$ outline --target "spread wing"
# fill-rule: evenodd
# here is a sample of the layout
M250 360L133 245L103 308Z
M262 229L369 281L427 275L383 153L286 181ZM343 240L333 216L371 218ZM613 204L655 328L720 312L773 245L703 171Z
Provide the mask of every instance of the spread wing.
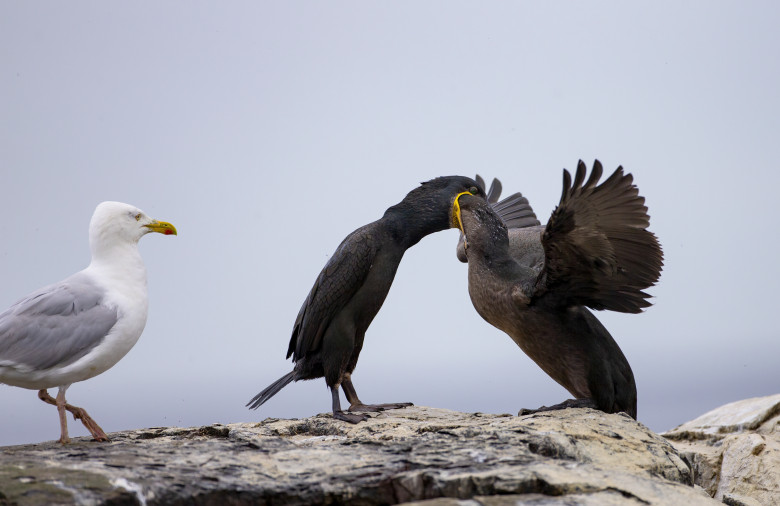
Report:
M508 228L521 228L541 225L530 205L529 201L518 192L498 202L502 191L502 184L499 179L494 178L488 191L484 180L478 173L475 179L487 196L486 200L491 204L493 208Z
M288 348L287 357L293 356L293 361L297 361L319 349L323 335L333 319L346 305L364 283L376 255L376 245L373 235L374 224L369 224L353 232L344 239L318 276L314 285L303 304L296 319Z
M42 370L73 363L101 343L118 319L117 311L102 304L104 291L85 276L79 273L61 282L41 289L16 303L0 315L0 372L6 367L22 371Z
M537 281L535 296L552 295L558 303L565 305L585 305L594 309L605 309L636 314L651 304L643 290L653 285L659 278L663 262L662 250L655 235L647 230L649 219L644 201L633 182L633 177L620 167L608 178L597 186L602 173L602 165L596 160L589 178L585 181L586 165L580 160L573 182L568 171L564 170L563 190L560 202L549 220L542 238L545 255L545 267Z
M475 176L475 180L482 190L486 192L486 200L491 204L495 204L498 200L502 191L502 185L500 181L495 177L492 182L489 191L483 178L478 174Z
M487 200L506 225L508 229L514 229L535 226L539 226L540 223L530 205L529 201L520 193L515 193L504 199L499 202L502 186L500 180L494 178L488 191L486 191L487 196ZM456 255L461 262L467 263L467 258L465 250L464 237L461 231L459 241L456 247ZM484 179L477 174L475 179L482 189L485 190L485 184Z
M509 229L523 228L541 225L530 205L528 199L518 192L493 205L493 208Z

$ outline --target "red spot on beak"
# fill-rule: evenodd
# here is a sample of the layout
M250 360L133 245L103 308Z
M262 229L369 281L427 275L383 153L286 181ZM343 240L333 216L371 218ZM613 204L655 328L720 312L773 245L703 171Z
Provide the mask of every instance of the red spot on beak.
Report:
M164 233L164 235L170 235L174 232L170 231L172 230L166 229Z

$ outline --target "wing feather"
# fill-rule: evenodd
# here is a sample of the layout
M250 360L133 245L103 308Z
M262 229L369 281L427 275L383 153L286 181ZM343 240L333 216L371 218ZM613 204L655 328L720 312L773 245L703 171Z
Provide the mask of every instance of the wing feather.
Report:
M489 203L494 204L499 200L502 190L502 185L500 181L496 178L494 178L489 189L486 193L487 199ZM484 190L484 181L482 189Z
M323 335L333 319L355 294L365 281L376 255L376 244L372 239L375 223L357 229L344 239L318 276L310 292L304 302L295 321L287 353L287 359L292 355L295 362L319 350Z
M511 195L500 201L499 200L502 187L500 180L495 177L490 189L487 193L487 199L508 229L514 229L540 226L541 224L534 212L527 198L518 192ZM462 263L467 263L464 238L463 234L461 233L456 249L456 256ZM477 175L475 179L484 191L484 179Z
M539 226L541 223L537 218L527 198L518 192L513 194L501 201L493 204L493 208L505 224L509 229L518 228L524 228L534 226Z
M118 320L117 309L104 305L104 291L80 273L58 283L45 287L19 301L0 315L0 366L26 370L44 370L73 363L100 344Z
M621 166L599 185L603 170L601 165L597 160L586 182L586 165L580 160L573 181L568 171L564 170L562 196L559 204L550 217L542 239L545 255L545 266L537 281L536 296L548 295L564 305L585 305L594 309L607 309L624 312L635 313L650 305L648 294L643 291L658 281L663 264L663 253L655 235L647 229L649 221L644 197L640 196L631 174L625 174Z

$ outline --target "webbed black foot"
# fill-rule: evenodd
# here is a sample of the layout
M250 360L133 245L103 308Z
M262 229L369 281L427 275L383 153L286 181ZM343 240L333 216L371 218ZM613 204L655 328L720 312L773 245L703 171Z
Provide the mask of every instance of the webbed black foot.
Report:
M405 408L403 407L413 406L413 403L408 402L398 403L370 404L365 404L361 403L356 403L351 405L349 409L350 412L378 412L386 410L396 409Z
M518 416L521 416L541 412L565 409L570 408L589 408L598 409L595 403L592 399L570 399L551 406L541 406L540 408L534 409L521 408L518 413Z
M342 411L335 411L333 414L334 419L341 420L349 423L356 424L367 420L372 417L368 416L370 415L352 414Z

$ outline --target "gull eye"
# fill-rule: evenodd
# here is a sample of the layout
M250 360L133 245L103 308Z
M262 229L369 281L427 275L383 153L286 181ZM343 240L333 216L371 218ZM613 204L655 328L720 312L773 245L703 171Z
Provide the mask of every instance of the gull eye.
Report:
M471 193L473 195L477 195L478 191L478 188L474 186L473 186L469 188L469 193Z
M136 213L134 217L136 221L140 221L141 215L141 213Z

